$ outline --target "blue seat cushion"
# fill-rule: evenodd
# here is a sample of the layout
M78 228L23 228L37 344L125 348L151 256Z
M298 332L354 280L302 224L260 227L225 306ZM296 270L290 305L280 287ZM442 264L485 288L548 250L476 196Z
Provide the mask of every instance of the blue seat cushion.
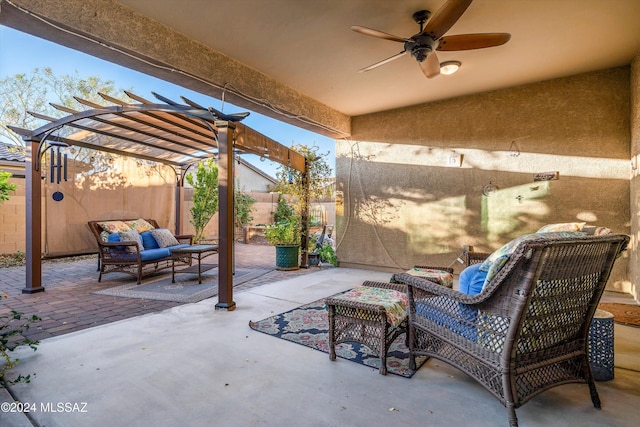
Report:
M466 268L460 273L459 280L459 291L469 295L474 295L478 294L482 291L487 275L487 271L479 270L482 264L478 263L479 264L474 264Z
M145 262L167 257L171 255L169 248L157 248L155 249L150 249L144 250L140 252L141 261Z
M445 327L467 339L473 341L477 341L477 331L474 325L477 317L477 311L475 308L459 303L453 308L454 313L446 312L438 308L442 307L446 307L445 297L436 297L426 300L433 303L437 306L434 306L424 302L416 301L416 315L427 318L440 326ZM438 302L439 298L443 303Z
M147 231L140 233L140 237L141 236L143 241L143 245L145 249L157 249L160 247L150 231Z

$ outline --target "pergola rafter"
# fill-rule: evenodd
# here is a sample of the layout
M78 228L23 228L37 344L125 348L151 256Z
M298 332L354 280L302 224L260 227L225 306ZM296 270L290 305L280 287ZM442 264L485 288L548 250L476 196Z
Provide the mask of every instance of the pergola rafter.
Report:
M206 108L181 96L184 105L154 93L152 94L162 103L155 103L127 91L127 96L138 103L128 103L103 94L99 96L113 105L105 106L79 98L75 100L90 109L79 111L60 105L52 104L56 109L70 114L58 119L30 111L33 116L50 122L37 129L31 130L10 126L13 131L21 135L26 144L26 205L27 235L26 250L27 272L24 293L44 292L41 275L42 231L41 173L40 168L42 154L53 145L75 146L153 161L172 166L176 173L176 232L180 232L181 214L184 204L182 188L184 175L195 162L217 155L219 172L219 301L216 307L231 310L235 308L232 295L233 281L233 225L234 221L233 186L234 151L256 154L309 174L304 156L238 122L249 113L225 114L210 107ZM303 247L306 247L307 225L303 222ZM302 264L306 266L306 251L303 251Z

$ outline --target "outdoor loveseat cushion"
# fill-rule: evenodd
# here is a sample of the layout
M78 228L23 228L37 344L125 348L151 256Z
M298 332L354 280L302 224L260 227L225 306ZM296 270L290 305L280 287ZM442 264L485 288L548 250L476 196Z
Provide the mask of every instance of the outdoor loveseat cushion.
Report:
M171 250L174 249L189 246L188 244L179 244L162 248L158 246L158 245L150 232L143 232L141 235L143 247L140 252L141 261L146 262L171 256ZM111 233L108 238L108 242L118 242L123 241L121 237L120 233ZM130 255L135 258L135 253ZM124 254L124 249L122 249L122 250Z

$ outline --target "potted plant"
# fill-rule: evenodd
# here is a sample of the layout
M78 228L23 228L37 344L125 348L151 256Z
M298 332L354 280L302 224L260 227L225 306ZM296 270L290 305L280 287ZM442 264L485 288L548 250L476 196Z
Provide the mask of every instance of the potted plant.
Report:
M338 263L337 257L334 249L331 243L325 242L322 246L319 253L321 261L329 263L337 267Z
M300 230L300 222L298 217L294 216L286 220L268 225L265 230L265 236L268 242L276 247L276 268L279 270L292 270L299 269Z
M320 253L318 250L317 236L315 232L314 234L309 237L308 242L308 247L307 251L308 255L308 262L309 266L318 266L320 262Z

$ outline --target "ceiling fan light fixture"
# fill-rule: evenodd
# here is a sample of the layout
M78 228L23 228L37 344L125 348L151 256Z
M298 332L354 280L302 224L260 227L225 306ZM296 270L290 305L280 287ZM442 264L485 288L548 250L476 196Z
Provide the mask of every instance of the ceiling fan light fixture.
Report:
M441 63L440 64L440 73L445 75L449 75L453 74L458 71L461 65L461 61L446 61Z

